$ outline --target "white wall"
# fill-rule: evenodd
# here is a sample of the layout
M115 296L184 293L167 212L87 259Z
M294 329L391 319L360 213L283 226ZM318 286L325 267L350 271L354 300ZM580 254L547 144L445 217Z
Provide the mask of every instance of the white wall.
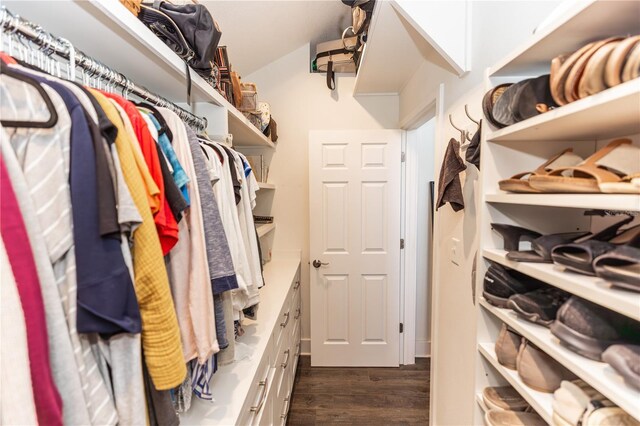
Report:
M476 357L475 325L476 317L472 299L471 270L477 247L477 221L476 212L478 171L471 165L466 172L461 174L466 209L456 213L447 205L435 214L436 224L434 247L435 257L432 305L436 314L432 328L432 362L431 425L462 425L473 424L475 367ZM446 146L450 138L460 136L449 124L447 117L451 112L455 122L472 130L474 126L464 117L464 104L468 103L472 114L478 119L481 115L480 101L484 92L483 83L485 69L525 41L535 28L557 4L557 2L537 1L473 1L472 6L471 71L461 78L431 63L424 62L400 93L400 122L408 120L436 99L440 84L444 84L444 93L440 101L435 156L436 176L438 176ZM453 264L449 257L452 237L460 241L460 265Z
M429 193L429 182L434 180L434 165L435 119L433 118L415 130L417 139L417 154L420 166L418 170L417 225L417 233L416 292L416 357L425 357L430 355L430 329L431 309L430 302L431 254L430 246L431 242L431 211Z
M254 82L258 85L259 99L269 102L274 117L278 124L279 141L270 168L270 180L278 186L275 193L272 212L277 226L274 237L273 251L302 250L302 299L303 319L302 326L303 352L309 353L310 322L309 317L309 217L308 190L308 135L310 130L337 129L366 129L397 128L399 107L398 96L366 96L356 100L352 95L355 77L346 75L338 75L336 81L336 89L333 93L327 89L324 74L309 74L310 46L306 44L252 74L244 76L242 80Z

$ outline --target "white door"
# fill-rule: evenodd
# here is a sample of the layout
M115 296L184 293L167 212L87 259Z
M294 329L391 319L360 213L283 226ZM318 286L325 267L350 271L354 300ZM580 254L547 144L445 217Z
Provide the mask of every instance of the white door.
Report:
M402 132L398 130L310 131L309 168L310 201L311 349L313 366L399 366L399 325L401 190L401 144Z

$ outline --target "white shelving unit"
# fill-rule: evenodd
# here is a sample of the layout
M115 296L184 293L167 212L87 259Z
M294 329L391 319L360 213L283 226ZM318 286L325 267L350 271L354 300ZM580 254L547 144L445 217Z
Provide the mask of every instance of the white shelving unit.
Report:
M633 80L592 96L577 101L513 125L489 133L487 139L494 142L539 141L554 141L565 139L593 141L595 139L612 138L640 132L640 80ZM616 115L610 112L616 110Z
M534 390L523 383L516 370L511 370L501 365L498 361L493 345L488 343L478 345L478 350L483 357L492 365L494 369L500 373L524 398L547 423L551 423L553 394L546 393Z
M612 288L602 279L564 271L561 267L553 264L514 262L506 259L506 251L497 249L484 249L482 255L486 258L545 282L549 284L601 305L607 308L640 321L640 294Z
M258 225L257 228L258 237L261 238L271 232L275 230L277 224L273 223L269 223L267 224Z
M599 221L582 215L584 210L593 209L626 212L640 212L640 195L616 194L514 194L500 191L497 182L519 172L533 169L561 150L570 147L584 159L616 137L630 137L635 145L640 143L640 79L636 79L505 128L492 130L485 119L481 145L482 155L479 193L482 201L479 217L480 246L476 279L478 360L476 364L476 393L481 395L483 387L504 383L513 386L547 422L551 422L553 394L540 393L524 385L515 372L501 366L495 357L494 345L501 326L504 322L634 417L640 421L640 392L626 384L622 376L606 363L590 360L562 346L547 328L525 321L510 310L495 308L482 298L484 276L490 260L523 273L621 314L640 321L640 294L613 288L602 279L568 272L553 264L520 263L507 260L502 241L491 229L492 222L511 224L544 232L555 232L596 229ZM600 0L576 2L552 23L536 32L523 46L486 71L485 90L503 82L515 82L531 77L549 73L550 62L557 55L574 51L589 42L616 35L637 34L640 2L611 2ZM475 424L482 424L483 409L477 406Z
M2 3L13 13L18 14L34 22L42 22L47 24L47 30L55 34L61 34L79 49L124 74L131 80L140 84L174 102L186 104L187 98L186 68L184 62L118 1L106 0L58 2L7 0ZM205 103L225 109L228 132L234 135L234 145L272 148L276 146L254 126L232 105L200 76L190 70L192 103Z
M498 309L482 299L480 302L481 308L511 327L553 358L596 389L635 418L640 418L640 391L634 389L625 383L621 376L614 371L608 364L591 360L581 356L560 345L558 341L551 333L548 328L528 322L517 317L515 313L508 309Z
M489 193L484 196L487 203L504 204L512 204L536 206L558 207L584 209L596 209L605 208L610 210L631 211L635 212L640 211L640 195L624 194L521 194L503 193L493 194Z
M269 190L275 190L276 188L275 184L263 182L259 182L258 186L259 186L260 189Z
M447 50L465 49L465 33L467 25L464 16L470 16L470 7L466 2L458 2L453 6L446 6L443 1L439 4L424 2L420 5L408 5L422 9L409 11L405 10L406 4L411 2L393 0L376 2L373 14L354 87L354 96L368 94L391 93L400 93L425 58L438 64L456 75L462 75L466 70L465 65L457 63L450 55L459 56L459 52L452 52ZM447 42L456 37L457 41L445 47L437 43L437 37L429 32L448 31ZM433 22L419 23L414 20L415 16L438 16L441 27L437 29ZM462 25L454 35L448 28L444 28L451 19ZM388 72L389 64L393 64L393 72Z

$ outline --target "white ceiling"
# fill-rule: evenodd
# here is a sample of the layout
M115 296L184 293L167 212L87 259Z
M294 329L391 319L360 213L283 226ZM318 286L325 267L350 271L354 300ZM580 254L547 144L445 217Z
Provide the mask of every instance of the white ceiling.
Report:
M342 32L350 23L350 9L339 0L220 0L199 0L199 4L205 4L222 30L221 45L227 45L229 59L235 70L242 75L247 75L255 71L308 42L313 46L318 42L340 38Z

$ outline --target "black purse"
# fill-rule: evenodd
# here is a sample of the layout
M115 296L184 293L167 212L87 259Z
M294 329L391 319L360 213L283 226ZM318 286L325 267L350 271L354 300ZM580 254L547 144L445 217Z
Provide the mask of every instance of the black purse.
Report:
M213 65L216 52L221 36L221 32L218 25L205 6L193 4L181 5L174 5L170 3L156 0L152 3L142 3L138 17L158 37L186 62L196 72L215 86ZM190 95L190 76L187 69L187 76L189 84L188 91Z

